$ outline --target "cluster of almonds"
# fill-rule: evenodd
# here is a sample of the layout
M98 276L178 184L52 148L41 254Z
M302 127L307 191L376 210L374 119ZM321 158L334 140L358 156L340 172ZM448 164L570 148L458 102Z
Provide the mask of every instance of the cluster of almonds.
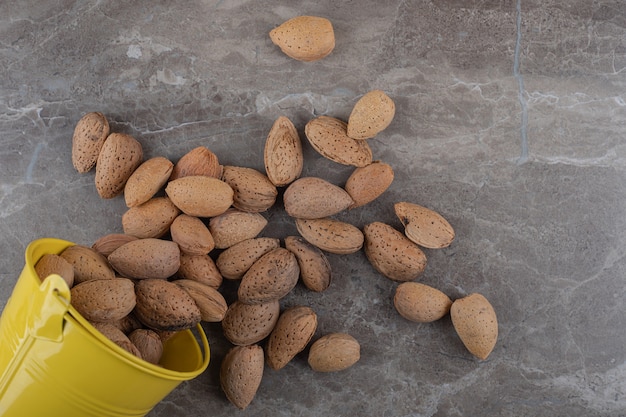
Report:
M436 320L450 312L456 331L470 352L483 360L491 353L497 337L497 322L492 306L478 293L452 302L443 292L413 281L426 269L426 256L420 248L443 248L454 240L454 230L440 214L411 202L397 202L393 208L404 227L404 233L383 222L373 222L360 229L332 216L367 204L382 195L393 181L394 171L388 164L374 160L367 139L373 138L390 124L395 114L395 103L381 90L373 90L362 96L355 105L347 122L328 116L315 117L304 126L307 140L318 153L334 162L355 168L342 188L319 177L301 177L304 160L301 140L293 123L285 116L278 117L268 134L264 150L265 173L246 167L221 165L216 155L205 147L194 148L174 163L162 156L143 161L142 145L130 135L111 132L105 115L95 112L82 116L75 129L72 144L72 165L83 174L95 168L95 189L104 200L123 194L128 209L122 217L123 232L100 237L91 247L75 245L58 255L46 255L35 265L40 278L56 272L65 278L72 290L72 306L113 341L139 357L157 364L164 340L174 332L193 327L201 321L220 322L226 339L234 345L222 361L220 374L221 386L228 399L241 410L249 405L256 394L266 365L277 371L308 346L317 329L318 316L309 306L296 306L280 311L280 302L300 281L310 290L320 292L330 287L331 267L324 253L351 254L363 249L372 266L384 276L399 283L393 303L400 314L410 320L424 322ZM287 21L269 34L273 41L290 57L309 62L330 54L335 44L331 25L326 19L304 16ZM360 343L347 333L328 333L310 345L308 361L313 370L323 372L341 371L355 364L360 358ZM287 236L283 240L259 236L268 223L262 214L274 205L282 187L285 212L293 218L300 236ZM238 281L237 299L229 305L219 291L223 279Z

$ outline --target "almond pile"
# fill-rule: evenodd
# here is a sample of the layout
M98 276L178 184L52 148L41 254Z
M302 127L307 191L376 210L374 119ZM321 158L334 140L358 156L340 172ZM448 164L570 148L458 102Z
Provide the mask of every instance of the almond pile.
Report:
M72 162L77 171L84 174L95 168L95 188L103 200L123 196L128 210L122 215L122 232L102 236L89 247L75 244L58 255L45 255L35 267L42 280L53 272L62 276L71 288L73 307L118 346L147 361L158 365L164 341L176 331L192 328L201 322L221 322L224 337L233 345L220 366L221 389L235 406L243 410L252 402L261 383L265 366L278 371L309 346L308 363L313 372L337 372L353 366L360 358L360 344L353 336L342 332L328 333L313 341L320 317L309 306L297 305L281 311L281 301L301 282L309 291L322 292L331 287L331 265L325 253L347 255L363 250L373 269L398 284L393 303L400 316L415 322L432 322L449 314L461 340L472 355L485 360L495 345L498 327L494 309L482 295L475 294L453 301L437 289L415 282L428 263L423 249L447 248L455 238L453 227L437 212L411 202L399 201L393 206L403 230L381 222L372 222L361 228L335 218L337 214L367 205L383 194L395 179L391 165L374 159L368 141L389 126L395 114L395 102L379 89L364 94L355 104L347 122L327 115L314 118L303 127L307 141L321 156L353 170L343 187L317 176L303 177L303 144L293 123L285 115L276 119L266 138L263 156L265 172L242 166L221 165L217 155L204 146L192 149L175 162L161 156L144 160L141 143L129 135L110 131L109 123L103 113L87 113L77 122L72 141ZM286 22L272 31L269 37L291 58L312 62L329 54L335 46L332 25L325 19L306 16ZM268 223L263 214L277 202L281 193L285 212L292 218L300 236L286 236L281 239L261 236ZM237 299L228 305L220 290L224 279L237 283Z

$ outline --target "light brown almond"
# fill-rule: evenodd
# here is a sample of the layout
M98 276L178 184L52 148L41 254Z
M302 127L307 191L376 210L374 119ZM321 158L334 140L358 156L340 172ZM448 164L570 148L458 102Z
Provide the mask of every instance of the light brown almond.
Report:
M74 270L72 265L62 257L56 254L44 254L37 262L35 265L35 271L37 275L42 281L50 275L55 274L61 276L70 289L74 283Z
M335 37L332 23L326 18L315 16L299 16L288 20L270 31L269 36L272 42L280 48L283 53L292 58L300 61L309 62L319 60L325 57L331 53L335 46Z
M155 197L140 205L129 208L122 216L122 227L125 234L139 238L159 238L165 235L176 218L181 212L168 197Z
M296 355L304 350L315 333L317 326L317 315L310 307L302 306L295 306L289 308L282 312L274 328L267 341L265 354L266 362L270 368L277 370L281 369L289 363Z
M114 343L121 348L139 358L142 359L141 353L125 334L114 325L110 323L101 323L95 322L91 323L97 330Z
M348 136L358 140L367 139L372 138L389 126L393 119L395 114L395 105L392 99L384 92L380 90L372 90L361 97L355 105L348 119L347 132Z
M174 275L178 270L180 266L180 250L178 246L175 242L161 239L151 238L146 238L129 242L121 246L110 254L107 259L111 265L120 275L133 279L165 279Z
M220 384L223 391L230 402L238 408L242 410L246 408L253 400L258 390L262 379L264 368L264 356L263 349L257 345L250 345L248 346L237 346L233 347L228 351L221 364L220 369Z
M313 370L319 372L336 372L344 370L352 366L360 360L360 343L352 336L345 333L331 333L325 335L313 342L310 348L308 356L308 363Z
M264 164L267 176L272 183L277 187L283 187L288 185L295 180L300 177L303 167L304 160L303 155L302 143L298 133L292 121L288 118L284 116L280 116L274 123L266 139L264 150Z
M110 279L115 277L115 272L105 257L97 252L92 248L81 245L73 245L63 250L60 254L62 258L72 265L74 272L74 286L85 281L97 279Z
M351 206L354 202L348 193L343 189L321 178L315 177L303 177L295 181L288 186L284 193L283 200L285 210L290 217L305 219L317 219L331 216L337 214Z
M294 254L285 248L279 247L268 252L255 262L245 274L242 278L238 290L238 299L243 302L250 304L266 303L267 302L280 299L287 295L297 285L299 274L299 268L297 260Z
M266 303L254 304L247 304L237 300L230 305L221 323L224 335L228 341L235 345L248 345L260 342L270 334L277 322L280 312L280 304L278 300L270 301Z
M247 239L254 238L264 229L268 222L260 213L245 212L240 210L231 208L225 212L210 219L209 224L209 229L215 243L216 249L225 249Z
M498 324L496 314L494 309L490 302L481 294L477 293L473 293L465 297L455 300L452 304L450 311L452 322L455 329L461 340L470 353L482 360L485 360L493 350L496 344L498 336Z
M96 164L101 149L110 132L110 127L107 119L101 112L89 112L82 116L75 127L72 139L72 162L75 169L80 173L85 173L91 170Z
M318 248L300 237L294 236L289 236L284 239L286 249L290 250L296 257L300 270L300 277L304 285L309 289L313 291L320 292L325 291L330 285L332 273L330 263L324 253Z
M165 190L167 195L176 206L184 213L191 216L200 217L212 217L217 216L223 213L232 205L234 192L232 188L222 180L216 178L204 176L186 176L168 182Z
M141 354L142 359L153 364L158 364L161 358L163 351L163 343L158 335L155 331L148 329L135 329L128 336L129 340L134 344Z
M122 193L128 179L135 170L141 163L143 159L143 154L142 145L133 137L127 134L119 133L111 133L106 139L99 153L96 166L95 183L96 189L100 197L104 199L110 199Z
M402 282L396 289L393 301L394 306L400 315L410 321L426 323L438 320L445 316L449 312L452 302L446 294L437 289L427 285L415 282Z
M375 269L383 275L391 280L401 282L413 280L420 276L426 267L427 261L425 254L419 247L400 232L391 226L381 222L374 222L364 226L365 246L364 244L365 255Z
M200 218L187 215L183 213L178 216L172 223L170 227L171 239L178 244L182 252L192 255L200 255L207 254L213 250L215 246L214 240L207 226Z
M122 245L129 242L137 239L137 237L122 233L112 233L103 236L96 240L92 246L92 249L96 250L99 253L106 257L116 249Z
M241 211L254 212L264 212L274 205L278 194L276 187L265 174L251 168L235 166L224 166L222 179L234 190L233 206Z
M405 234L410 240L423 247L435 249L449 246L454 239L455 233L452 227L445 218L438 213L430 209L413 203L405 202L399 202L394 205L395 213L405 227Z
M191 297L193 298L201 313L201 320L207 322L221 322L228 308L228 306L223 296L219 291L212 287L193 280L178 279L178 280L172 281L188 292Z
M280 242L278 238L261 237L244 240L236 244L231 246L219 254L216 261L216 266L224 278L231 279L240 279L252 265L256 261L267 252L280 246Z
M200 146L193 149L179 159L174 166L169 180L173 180L187 176L206 176L220 179L222 175L222 167L219 163L218 157L214 153L204 146Z
M137 281L135 286L136 298L137 302L135 310L135 314L140 321L150 328L157 330L177 331L191 328L197 325L201 320L201 313L194 300L183 288L172 282L161 279L145 279Z
M120 320L131 312L134 308L136 304L136 300L133 281L125 278L112 278L86 281L76 285L71 290L71 305L84 317L91 322L115 322Z
M181 252L180 261L180 266L177 272L177 277L180 279L187 279L194 280L217 289L222 284L223 278L214 261L209 255L191 255Z
M356 227L348 223L329 218L321 219L295 219L297 229L301 236L308 242L326 252L337 254L348 254L355 253L363 247L364 237L362 232Z
M347 135L347 124L339 119L327 116L320 116L309 121L305 127L305 134L308 140L314 149L323 156L337 163L350 166L362 167L372 163L372 152L367 141L353 139Z
M351 209L365 205L373 201L385 192L389 187L393 181L394 177L394 172L392 168L389 164L378 161L375 161L364 167L356 167L346 182L344 187L347 192L355 202L348 208Z
M165 184L169 178L173 168L173 163L168 159L160 156L149 159L142 163L137 168L128 179L124 188L124 197L127 207L134 207L144 203L151 199Z

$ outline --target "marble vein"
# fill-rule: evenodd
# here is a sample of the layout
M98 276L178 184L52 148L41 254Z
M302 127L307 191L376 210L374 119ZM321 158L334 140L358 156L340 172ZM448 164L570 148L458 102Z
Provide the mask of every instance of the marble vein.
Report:
M521 124L520 128L521 144L521 153L517 161L518 165L527 161L529 156L528 139L528 109L525 97L525 92L523 76L520 71L520 57L522 41L522 11L521 0L517 0L516 7L516 27L517 31L515 47L513 73L518 83L519 93L519 101L521 108Z

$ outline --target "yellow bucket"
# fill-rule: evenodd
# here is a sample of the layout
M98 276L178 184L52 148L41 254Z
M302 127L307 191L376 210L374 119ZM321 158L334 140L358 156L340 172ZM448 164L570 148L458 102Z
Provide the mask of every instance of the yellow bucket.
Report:
M113 343L94 328L70 304L70 291L64 280L56 274L40 281L33 267L44 254L53 253L57 254L74 243L56 239L47 238L33 241L26 249L26 263L0 318L0 417L28 417L144 416L182 382L196 377L207 368L210 355L208 341L201 325L197 326L198 339L191 330L181 331L165 343L163 356L159 366L143 361Z

